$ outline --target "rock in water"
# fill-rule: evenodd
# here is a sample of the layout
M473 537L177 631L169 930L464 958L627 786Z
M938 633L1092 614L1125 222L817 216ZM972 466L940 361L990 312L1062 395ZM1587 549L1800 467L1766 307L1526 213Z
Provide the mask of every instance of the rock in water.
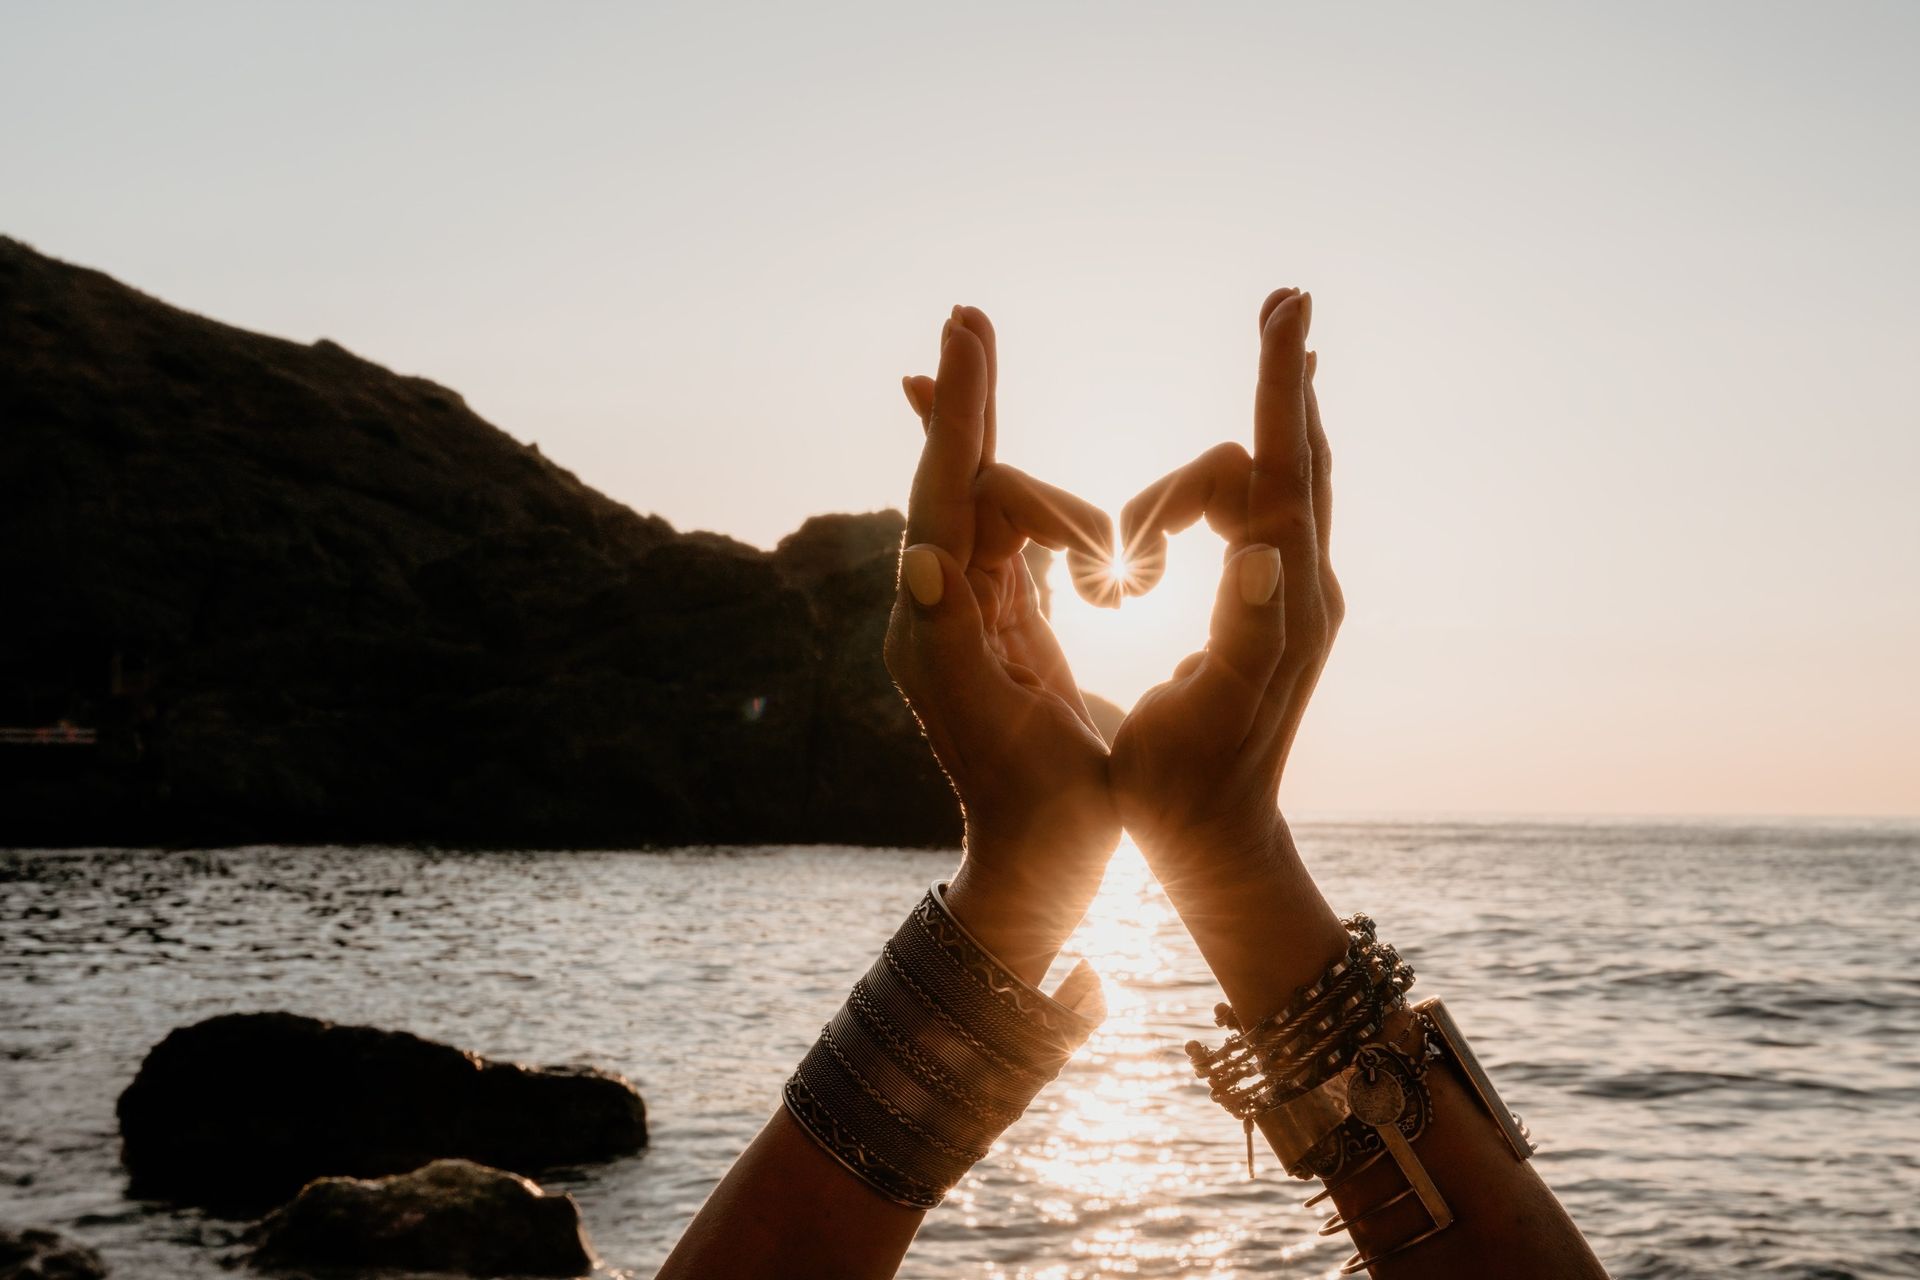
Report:
M538 848L703 843L958 844L959 806L885 669L880 651L903 521L898 512L816 518L771 552L634 513L476 416L452 390L390 371L326 341L305 345L217 324L0 236L0 726L46 728L71 745L0 744L0 809L8 844L428 843Z
M631 1153L647 1143L645 1106L639 1093L623 1077L589 1068L532 1068L503 1063L404 1033L330 1023L287 1013L223 1015L170 1033L147 1057L117 1106L131 1193L246 1214L283 1201L312 1179L332 1175L370 1177L406 1172L440 1158L459 1157L525 1173Z
M98 1254L86 1247L49 1230L28 1228L19 1230L0 1228L0 1280L99 1280L107 1275L107 1269Z
M253 1233L256 1245L250 1260L256 1266L384 1267L479 1276L579 1276L596 1265L571 1196L546 1192L522 1177L463 1160L440 1160L407 1174L371 1181L332 1177L310 1182L293 1201L270 1214Z

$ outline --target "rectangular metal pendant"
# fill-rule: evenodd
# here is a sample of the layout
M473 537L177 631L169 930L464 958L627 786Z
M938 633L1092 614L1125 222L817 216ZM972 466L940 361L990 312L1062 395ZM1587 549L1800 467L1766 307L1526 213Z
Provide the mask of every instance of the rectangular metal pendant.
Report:
M1435 1232L1452 1224L1453 1216L1438 1188L1396 1125L1390 1124L1377 1128L1385 1146L1431 1219Z
M1425 1018L1441 1040L1448 1055L1459 1067L1483 1108L1492 1116L1517 1158L1525 1162L1534 1153L1535 1147L1526 1128L1504 1103L1441 999L1433 998L1416 1005L1414 1011Z

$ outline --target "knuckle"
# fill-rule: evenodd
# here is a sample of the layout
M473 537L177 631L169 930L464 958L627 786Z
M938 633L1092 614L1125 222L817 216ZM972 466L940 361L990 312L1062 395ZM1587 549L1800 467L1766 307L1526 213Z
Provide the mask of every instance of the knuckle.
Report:
M1104 511L1095 510L1088 516L1091 527L1091 533L1103 547L1111 547L1115 545L1115 526L1111 517Z
M1291 481L1298 488L1310 490L1312 485L1316 467L1315 454L1310 445L1302 441L1289 458L1288 474Z
M1295 499L1284 503L1270 517L1276 536L1284 543L1311 542L1315 529L1311 507L1303 500Z
M1207 451L1202 457L1210 468L1222 472L1251 469L1252 458L1245 446L1236 441L1228 441L1215 446Z

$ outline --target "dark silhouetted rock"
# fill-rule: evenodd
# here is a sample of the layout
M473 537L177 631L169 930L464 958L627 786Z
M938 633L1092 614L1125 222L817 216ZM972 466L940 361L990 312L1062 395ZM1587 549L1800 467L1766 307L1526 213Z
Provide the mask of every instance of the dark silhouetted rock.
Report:
M459 1157L526 1173L631 1153L648 1141L644 1102L632 1085L618 1075L576 1067L530 1068L498 1062L405 1033L334 1024L286 1013L222 1015L173 1032L150 1052L117 1106L131 1193L244 1213L281 1202L313 1178L331 1175L370 1177L405 1172L437 1159Z
M579 1276L596 1265L571 1196L547 1192L522 1177L462 1160L441 1160L410 1173L373 1181L331 1177L308 1183L291 1202L273 1212L251 1233L256 1243L250 1261L257 1267L273 1269L296 1266L402 1269L479 1276Z
M94 1251L51 1230L0 1228L0 1280L100 1280L108 1274L106 1266Z
M210 322L0 237L0 581L6 584L6 626L0 629L0 726L71 724L99 731L94 746L0 745L0 803L6 843L422 842L547 847L767 841L951 846L961 833L957 803L883 668L880 644L903 519L896 512L815 518L770 553L632 513L474 415L453 391L376 366L325 340L307 346Z

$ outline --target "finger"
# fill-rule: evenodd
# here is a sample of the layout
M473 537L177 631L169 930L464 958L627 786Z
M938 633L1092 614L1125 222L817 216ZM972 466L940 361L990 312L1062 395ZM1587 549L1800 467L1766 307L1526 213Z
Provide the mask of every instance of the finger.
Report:
M1002 633L1006 651L1006 663L1010 666L1017 663L1037 673L1046 688L1084 723L1098 731L1058 641L1045 620L1036 615L1028 617L1010 631Z
M1305 333L1310 304L1309 294L1295 293L1280 299L1264 321L1255 405L1254 494L1254 536L1274 542L1279 520L1292 517L1310 519L1312 457L1305 401Z
M907 522L907 543L939 545L963 563L971 556L974 530L972 485L979 466L986 394L985 354L980 342L957 319L949 319L944 330L940 365L925 444L913 483Z
M984 312L978 308L969 306L956 306L955 313L980 341L985 351L986 359L987 394L982 437L981 462L983 466L994 462L997 443L997 339L992 323Z
M902 378L903 391L910 406L923 427L923 431L929 426L936 384L933 378L923 375L910 375Z
M1107 513L1075 495L1002 463L986 468L976 480L976 560L990 563L1014 555L1028 539L1054 550L1065 550L1078 591L1091 602L1117 608L1120 593L1111 570L1114 561L1113 524Z
M1113 524L1107 513L1086 500L1004 463L986 467L975 480L975 495L982 504L994 508L1024 540L1028 538L1056 551L1075 549L1092 556L1111 557L1113 550Z
M1274 290L1263 302L1258 318L1257 331L1264 333L1266 325L1274 309L1287 298L1302 292L1294 286Z
M1326 563L1329 554L1332 517L1331 473L1332 457L1323 426L1314 385L1314 377L1317 370L1317 353L1309 350L1306 354L1304 395L1309 442L1312 453L1312 505L1316 535L1322 564Z
M1122 508L1120 529L1129 595L1149 591L1164 572L1167 535L1183 530L1202 517L1231 545L1247 540L1247 502L1252 461L1244 447L1230 442L1215 447L1141 491Z
M1218 723L1237 746L1253 729L1284 650L1283 558L1277 548L1262 543L1244 547L1228 560L1218 587L1205 657L1191 676L1190 687L1197 702L1196 713L1205 723Z
M891 656L895 675L918 710L923 704L937 708L965 699L954 697L956 691L981 690L1002 677L1000 663L988 646L980 608L959 561L938 544L922 543L906 546L900 557L897 593L906 623L902 651Z

